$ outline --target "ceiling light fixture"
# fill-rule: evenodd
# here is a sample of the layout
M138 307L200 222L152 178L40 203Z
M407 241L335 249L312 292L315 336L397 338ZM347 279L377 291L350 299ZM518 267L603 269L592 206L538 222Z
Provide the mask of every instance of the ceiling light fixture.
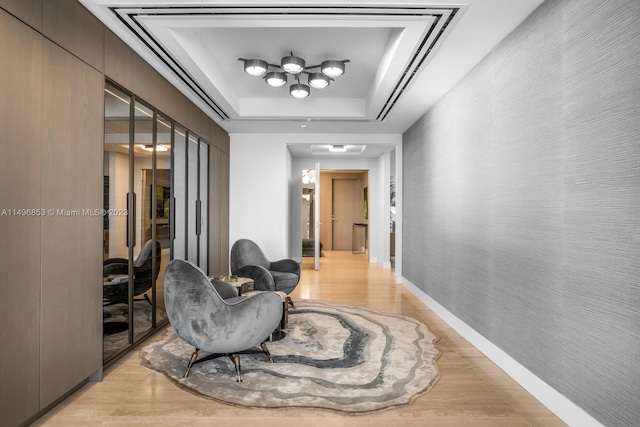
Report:
M245 62L245 72L253 76L262 76L266 72L268 68L268 64L264 61L255 59Z
M273 87L280 87L286 84L287 82L287 77L286 73L273 71L271 72L266 73L265 78L266 83Z
M330 152L346 152L347 150L347 149L346 145L331 145L329 149Z
M260 59L251 59L239 58L238 60L244 62L244 70L250 75L264 78L266 83L273 87L279 87L284 86L287 82L287 74L292 75L295 79L296 83L291 85L289 91L291 96L301 99L310 95L310 87L317 89L322 89L327 87L334 78L342 75L345 71L345 64L351 60L328 60L324 61L320 64L307 67L304 59L296 56L290 51L290 56L286 56L282 58L279 65L272 64ZM300 74L308 74L307 84L301 83L300 78ZM308 70L320 69L320 72L312 72ZM269 68L274 68L278 71L269 71Z
M345 70L345 66L343 61L328 60L321 63L321 71L326 75L331 78L339 77L343 74Z

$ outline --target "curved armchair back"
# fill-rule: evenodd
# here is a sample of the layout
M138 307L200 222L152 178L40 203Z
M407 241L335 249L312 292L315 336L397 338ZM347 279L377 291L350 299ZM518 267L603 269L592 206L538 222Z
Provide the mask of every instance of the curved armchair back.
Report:
M274 293L262 293L250 298L238 298L228 303L220 296L204 272L189 261L174 259L168 265L165 271L164 288L165 304L170 323L177 333L183 340L196 348L215 353L232 353L242 351L258 345L264 341L278 324L282 316L282 298Z
M241 239L236 241L232 247L230 254L230 262L231 274L250 278L254 280L254 289L260 290L279 291L289 294L295 289L300 279L301 272L299 263L292 259L284 259L276 261L272 261L268 260L258 245L253 241L246 239Z
M230 257L230 265L232 273L247 265L258 265L263 267L268 270L270 269L270 262L256 243L247 239L240 239L235 242L231 250Z
M155 275L152 275L152 249L154 241L152 240L148 240L143 247L137 258L133 261L134 271L134 295L138 295L150 289L153 283L153 277L157 278L159 274L161 265L162 249L159 241L155 241L156 250Z

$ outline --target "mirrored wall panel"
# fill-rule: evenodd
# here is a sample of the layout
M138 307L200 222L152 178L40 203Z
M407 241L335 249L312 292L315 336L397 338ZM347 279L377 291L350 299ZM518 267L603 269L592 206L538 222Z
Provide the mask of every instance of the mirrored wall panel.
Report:
M105 87L104 184L103 313L104 362L109 362L167 323L162 284L166 265L173 258L189 259L207 271L207 238L208 144L132 94L108 81Z

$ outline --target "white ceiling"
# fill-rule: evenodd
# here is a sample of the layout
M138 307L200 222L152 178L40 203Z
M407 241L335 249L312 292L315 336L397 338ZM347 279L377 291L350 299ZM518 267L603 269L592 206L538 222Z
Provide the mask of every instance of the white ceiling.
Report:
M448 0L433 3L413 0L395 1L372 0L360 2L315 0L306 2L253 0L220 1L118 0L79 0L108 27L229 133L398 134L405 131L544 0L468 0L464 3ZM349 59L345 73L323 90L313 90L308 98L300 100L288 96L288 86L272 89L261 79L245 74L238 58L258 58L276 64L291 51L306 60L307 65L318 64L326 59Z

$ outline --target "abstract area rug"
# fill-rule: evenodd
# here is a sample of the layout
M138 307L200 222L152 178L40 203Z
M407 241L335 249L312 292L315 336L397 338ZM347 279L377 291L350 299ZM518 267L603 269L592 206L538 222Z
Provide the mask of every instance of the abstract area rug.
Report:
M228 357L222 357L194 365L188 377L182 377L193 349L178 337L170 326L161 340L144 347L141 352L142 365L165 375L180 387L198 395L234 405L250 407L294 407L321 408L354 414L377 411L411 403L415 398L429 390L440 377L435 362L440 353L435 345L436 338L424 324L408 317L384 314L368 309L337 305L316 301L298 300L295 309L290 309L285 337L281 340L267 343L275 363L269 363L264 354L241 355L243 382L236 383L234 365Z

